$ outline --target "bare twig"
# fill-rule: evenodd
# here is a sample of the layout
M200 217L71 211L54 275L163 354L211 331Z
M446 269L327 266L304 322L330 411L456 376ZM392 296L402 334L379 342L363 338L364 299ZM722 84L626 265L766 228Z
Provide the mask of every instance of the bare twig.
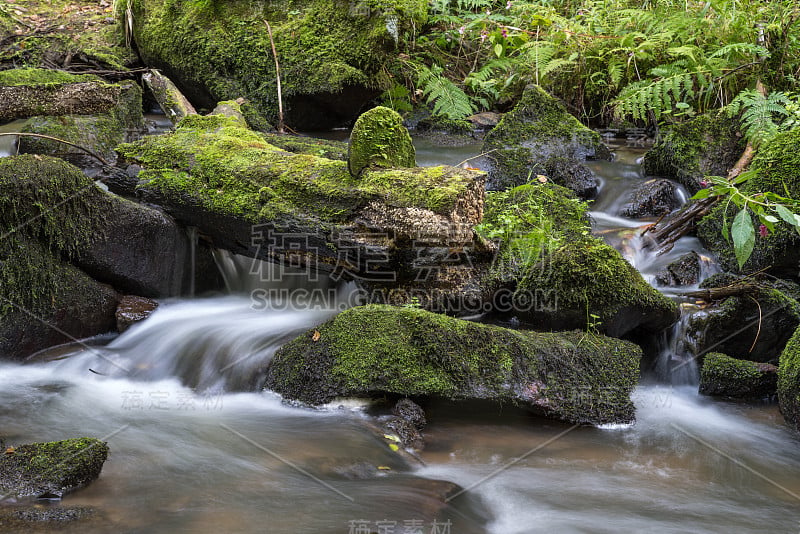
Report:
M108 162L99 155L88 149L79 145L51 136L40 134L16 132L9 132L5 133L0 133L0 136L17 136L42 138L62 143L78 149L86 153L101 162L105 166L111 166Z
M277 85L278 105L279 111L278 118L277 131L280 135L284 133L284 119L282 99L282 91L279 60L277 54L272 32L271 27L268 21L264 20L264 22L267 28L271 46L276 68Z

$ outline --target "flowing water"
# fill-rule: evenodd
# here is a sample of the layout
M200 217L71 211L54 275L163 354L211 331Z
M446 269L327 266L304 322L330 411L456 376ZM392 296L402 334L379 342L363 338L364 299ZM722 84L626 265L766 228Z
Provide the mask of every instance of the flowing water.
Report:
M406 464L374 430L368 407L354 403L315 411L288 405L269 392L259 393L253 380L282 343L330 317L340 306L301 311L277 304L253 307L247 291L264 286L263 276L237 258L221 251L216 258L233 294L219 297L165 301L151 317L110 342L102 339L43 353L29 364L0 363L0 432L9 444L91 435L108 441L111 453L98 482L65 498L63 504L95 506L115 526L90 530L153 533L236 532L316 533L379 532L471 533L592 532L800 532L800 437L786 427L774 404L747 405L713 401L698 395L696 386L648 382L635 391L636 424L606 428L575 427L542 419L512 408L439 404L427 406L426 449L420 454L424 464ZM617 218L613 204L642 177L634 161L638 153L621 151L617 162L594 165L604 181L602 196L592 209L597 232L635 228L643 222ZM675 251L654 260L630 236L614 241L648 276L685 250L696 249L697 242L683 239ZM688 354L679 326L663 340L673 354ZM309 287L345 294L349 290L321 281ZM697 371L686 366L686 376L676 382L693 383ZM467 490L459 494L444 482L454 482ZM460 162L472 154L446 157Z

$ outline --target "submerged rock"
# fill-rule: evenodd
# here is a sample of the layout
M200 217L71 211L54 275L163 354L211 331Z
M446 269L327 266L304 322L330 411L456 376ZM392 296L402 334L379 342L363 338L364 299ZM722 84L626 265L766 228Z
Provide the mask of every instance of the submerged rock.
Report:
M42 504L38 503L34 505L6 505L0 506L0 530L6 534L38 534L42 533L79 534L95 531L111 532L120 530L118 525L112 524L103 513L93 508L82 506L66 506L59 504Z
M633 192L630 201L622 209L620 214L625 217L633 218L656 217L664 215L680 207L680 202L676 195L676 185L668 180L651 179L644 182L638 186Z
M217 101L243 97L251 101L253 107L270 122L277 118L277 99L275 65L265 20L270 23L280 65L287 122L298 131L321 131L351 123L365 105L389 86L384 64L396 57L397 47L415 25L421 25L427 16L428 4L423 0L396 0L377 2L336 2L313 0L307 2L254 4L246 0L229 0L225 2L188 2L166 3L160 0L138 0L132 3L134 42L145 64L163 70L196 105L212 108ZM120 2L120 20L126 6Z
M349 173L358 178L365 169L416 167L415 150L410 135L404 126L400 115L393 110L379 106L368 111L361 115L356 122L350 137L348 165Z
M99 476L108 453L108 447L106 443L93 438L80 438L52 442L28 444L10 448L0 458L0 491L5 494L11 494L17 497L60 498L64 495L87 485Z
M791 426L800 431L800 328L797 329L789 341L781 354L778 372L778 397L780 409L785 419Z
M777 367L770 364L736 359L720 353L709 353L704 356L703 365L701 371L699 391L703 395L748 399L759 399L775 395L777 390Z
M485 138L482 152L487 153L490 166L488 185L490 189L500 190L524 184L539 174L554 173L551 177L556 183L572 188L577 193L587 198L596 193L598 182L588 169L580 170L582 162L589 158L607 159L610 155L608 149L602 144L600 135L586 127L566 111L565 106L537 86L528 86L516 108L504 115L497 126Z
M635 409L628 396L637 382L641 349L631 343L584 332L562 333L544 333L512 330L455 319L417 309L371 305L351 309L283 346L271 361L266 372L265 386L289 399L316 405L327 403L338 397L368 397L385 394L431 396L453 399L477 399L525 406L545 415L570 422L594 424L632 422Z
M120 300L115 315L117 323L117 330L121 333L127 330L130 326L147 318L155 311L159 304L155 300L137 296L125 295Z
M726 271L746 273L767 270L776 276L797 279L800 262L800 234L782 220L775 224L775 231L763 236L756 233L754 250L751 256L740 271L733 247L724 237L723 225L730 225L736 214L737 208L732 204L722 202L698 223L698 236L706 247L717 255L719 263ZM750 194L773 192L784 197L800 198L800 130L793 130L778 135L764 146L760 147L749 169L755 172L752 178L740 186L743 193ZM752 215L754 227L758 230L760 223L758 218Z
M643 165L646 174L673 179L685 187L692 195L702 188L700 181L706 176L727 176L728 172L735 164L744 150L746 141L741 133L737 122L722 115L705 114L687 121L671 125L652 149L645 154Z

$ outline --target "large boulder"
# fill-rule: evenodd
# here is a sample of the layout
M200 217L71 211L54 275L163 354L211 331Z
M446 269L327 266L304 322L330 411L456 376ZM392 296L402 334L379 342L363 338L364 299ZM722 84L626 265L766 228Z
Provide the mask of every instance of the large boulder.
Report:
M619 337L638 329L656 332L668 327L677 319L677 306L647 283L637 271L616 250L590 234L590 228L586 214L587 206L562 186L532 183L504 192L490 193L487 197L484 222L479 229L487 238L499 240L499 251L483 283L495 291L493 303L502 302L502 296L513 292L510 309L502 310L528 321L538 329L579 329L594 328L608 335Z
M781 411L786 421L800 432L800 328L797 329L789 341L780 356L778 375L778 398Z
M0 493L17 497L59 498L68 493L85 486L98 478L108 453L108 447L105 442L92 438L80 438L52 442L28 444L8 448L0 457Z
M0 353L3 357L20 358L49 346L110 331L116 327L115 313L118 297L111 285L128 293L157 297L180 295L187 284L188 240L185 232L163 213L108 194L100 189L77 168L59 159L36 155L22 155L0 159L0 225L6 232L0 241Z
M775 396L777 387L777 367L773 365L732 358L724 354L718 353L709 353L704 356L703 365L701 369L699 392L704 395L746 399L760 399Z
M637 383L641 349L630 343L584 332L544 333L513 330L461 320L412 308L371 305L350 309L285 345L276 354L268 366L264 386L290 399L316 405L327 403L338 397L367 397L387 395L440 397L450 399L475 399L522 405L544 415L571 422L595 424L632 422L635 409L628 396Z
M740 359L761 362L777 362L782 349L800 323L800 303L794 298L800 293L796 284L785 282L771 282L763 281L759 283L762 287L748 294L728 297L715 302L701 312L692 315L688 327L691 339L695 339L699 351L713 350ZM715 275L703 282L700 288L707 289L731 286L741 281L730 275Z
M405 0L350 2L332 2L327 0L287 3L283 2L255 3L244 0L204 2L164 2L160 0L133 0L127 3L118 3L121 17L127 5L132 9L133 35L137 49L146 64L164 71L194 103L210 109L217 101L245 97L269 120L274 121L277 115L276 67L265 19L270 23L280 67L287 122L296 130L319 131L352 122L365 104L391 85L384 66L396 57L398 44L409 29L421 24L427 18L428 4L425 0Z
M736 214L736 207L730 203L721 203L698 223L698 236L706 247L717 255L720 264L726 271L743 273L766 270L778 276L797 279L800 266L800 234L783 221L776 223L774 232L769 232L767 236L756 235L755 247L752 254L740 271L732 244L724 237L723 226L731 223ZM772 192L785 197L800 198L800 129L778 135L766 145L760 147L750 167L754 174L748 181L740 186L744 193L751 194ZM753 224L757 229L760 224L756 216L752 215Z
M58 138L90 150L111 163L115 155L114 148L120 143L137 139L145 130L142 108L142 91L138 84L128 81L119 84L119 93L113 106L106 111L87 115L69 114L31 117L21 128L22 132L40 134ZM54 141L42 138L24 136L19 139L19 153L32 153L58 156L82 167L98 166L98 161L80 149Z
M490 166L488 185L490 189L501 190L523 184L540 174L547 175L558 184L568 187L584 198L593 197L597 191L598 182L591 172L580 163L588 158L599 158L606 159L611 156L608 150L602 143L600 135L586 127L570 114L562 104L539 87L531 85L526 88L520 101L512 111L504 115L497 126L486 135L482 151L488 155Z
M242 127L237 120L220 115L184 117L174 133L148 138L117 148L125 159L137 172L139 198L160 206L186 226L195 226L218 247L240 254L276 262L292 259L295 266L366 280L404 276L398 266L419 251L414 246L424 236L444 247L471 244L474 238L472 227L483 218L484 173L449 167L364 170L357 179L348 172L348 162L299 153L290 153L271 145L263 135Z
M705 176L727 176L728 172L735 164L744 150L746 142L735 120L719 115L707 114L670 126L644 158L643 163L645 174L673 179L680 183L692 194L702 188L701 182Z

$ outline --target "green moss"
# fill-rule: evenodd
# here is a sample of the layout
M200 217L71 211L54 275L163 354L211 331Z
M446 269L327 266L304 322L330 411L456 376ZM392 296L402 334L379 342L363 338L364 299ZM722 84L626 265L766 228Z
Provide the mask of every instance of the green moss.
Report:
M268 143L261 134L239 127L236 120L219 115L206 116L188 116L180 122L175 132L120 146L118 150L125 159L141 164L145 169L139 176L147 182L142 187L159 190L169 198L179 202L191 198L210 210L246 218L255 222L284 217L338 222L347 220L370 201L378 199L397 207L419 206L446 213L454 206L457 198L473 185L474 173L445 167L368 172L358 181L347 172L347 163L304 154L290 154Z
M82 486L97 478L108 455L108 447L106 443L94 438L79 438L52 442L28 444L17 447L13 454L7 454L0 458L0 484L4 492L8 491L19 496L37 495L41 493L53 493L57 495Z
M351 87L364 87L378 90L388 88L389 80L383 68L386 62L393 59L396 46L394 38L387 30L384 9L399 15L399 30L401 35L415 24L422 24L428 5L422 0L376 2L365 13L358 10L360 3L332 2L323 0L256 3L243 0L228 1L214 10L203 9L198 3L154 0L132 0L136 42L146 64L165 67L168 74L186 86L200 89L195 96L212 97L215 101L244 97L269 121L277 117L277 102L275 64L264 20L270 21L281 68L283 96L288 105L298 95L325 93L337 94Z
M512 330L464 321L418 309L372 305L350 309L317 328L318 338L313 331L294 340L280 349L270 365L266 386L288 397L315 404L324 403L341 396L363 396L372 394L425 395L455 399L474 398L525 404L532 403L551 415L574 422L605 422L632 419L632 407L628 397L637 380L640 350L634 345L604 337L580 333L538 333Z
M782 221L776 224L776 232L770 232L765 238L757 235L753 253L740 271L738 266L732 244L724 239L722 230L724 226L730 227L737 210L733 204L722 204L715 207L698 225L698 235L706 246L718 255L719 261L723 268L732 272L749 272L769 269L777 274L795 277L800 259L800 237L795 230ZM771 192L790 198L800 198L800 130L794 130L779 135L766 145L759 148L750 168L756 175L742 186L742 191L748 194ZM752 215L753 224L756 228L761 224L756 217Z
M416 167L415 150L410 135L403 125L402 119L398 113L388 108L380 106L363 113L357 120L350 136L349 157L349 170L353 176L359 176L366 168L391 168Z
M704 357L700 380L700 394L740 398L761 398L775 394L776 382L775 367L766 364L732 358L724 354L718 353L708 353Z
M416 128L418 132L444 132L451 135L455 135L468 136L473 132L474 128L471 122L463 120L450 119L446 117L436 116L432 116L419 121Z
M739 158L746 145L744 138L739 132L738 122L719 114L705 114L684 122L672 125L645 156L643 164L646 174L674 179L686 187L693 194L701 188L700 181L706 176L726 176L728 171Z
M20 131L48 135L79 145L92 151L107 159L113 158L115 146L142 132L144 128L144 121L142 111L142 89L134 82L122 82L118 104L108 111L90 115L70 115L33 117L24 124ZM57 156L66 156L72 162L78 163L88 160L89 156L83 151L58 142L40 138L22 137L20 141L20 152L42 154ZM90 160L90 165L97 165L97 160Z
M97 222L103 220L107 201L88 178L75 167L59 159L37 156L24 155L0 159L0 229L3 233L0 245L0 291L4 299L0 310L6 312L12 302L36 312L49 311L51 300L72 290L76 279L55 264L52 255L70 257L75 255L91 240Z
M348 143L341 141L334 141L309 137L303 137L265 133L263 135L267 142L288 152L299 154L306 154L334 160L346 161L348 158Z
M17 86L40 85L56 85L85 82L90 81L102 81L97 76L91 75L77 75L68 73L64 71L36 68L18 68L2 71L0 71L0 86Z
M800 327L794 334L784 349L780 358L778 374L778 398L782 414L788 423L800 431Z

